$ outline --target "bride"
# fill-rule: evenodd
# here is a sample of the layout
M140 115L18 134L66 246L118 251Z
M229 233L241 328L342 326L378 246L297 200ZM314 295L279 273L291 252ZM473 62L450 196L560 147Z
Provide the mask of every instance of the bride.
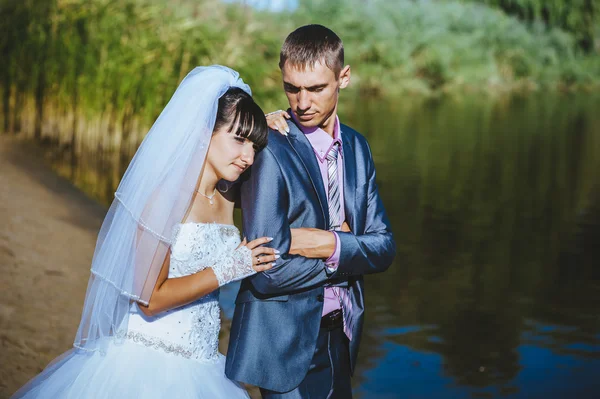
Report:
M220 317L218 298L220 286L270 268L278 257L276 250L263 246L272 239L265 237L249 242L241 242L239 232L233 224L233 191L216 185L235 181L253 163L255 152L261 150L267 143L267 125L263 112L252 99L250 89L233 70L221 66L197 67L187 75L145 138L130 164L118 188L97 240L83 312L73 349L53 361L45 370L17 392L12 398L248 398L247 391L224 375L224 356L218 352Z

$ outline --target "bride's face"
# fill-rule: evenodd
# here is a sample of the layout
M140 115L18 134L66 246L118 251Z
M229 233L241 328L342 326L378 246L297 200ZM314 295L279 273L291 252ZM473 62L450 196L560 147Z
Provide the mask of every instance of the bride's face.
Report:
M219 179L223 179L229 181L236 181L244 171L251 166L254 161L255 151L255 146L253 142L246 138L236 135L234 128L230 133L227 126L215 131L212 137L207 156L207 162L213 169Z

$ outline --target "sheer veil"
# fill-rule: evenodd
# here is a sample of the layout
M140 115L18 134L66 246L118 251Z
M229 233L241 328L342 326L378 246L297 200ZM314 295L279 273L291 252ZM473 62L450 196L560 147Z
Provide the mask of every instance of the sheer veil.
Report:
M102 351L109 340L102 339L108 337L122 337L126 332L129 310L132 300L147 305L168 250L174 226L182 220L190 203L203 166L215 123L219 98L231 87L238 87L251 94L250 89L239 77L237 72L222 66L196 67L184 79L146 136L124 174L98 236L82 315L74 345L78 349L88 351Z

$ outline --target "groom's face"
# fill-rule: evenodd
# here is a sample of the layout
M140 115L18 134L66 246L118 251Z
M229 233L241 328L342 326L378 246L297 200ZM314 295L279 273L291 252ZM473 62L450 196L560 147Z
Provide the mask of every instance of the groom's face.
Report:
M307 66L303 68L285 63L282 72L284 89L292 111L302 126L309 127L322 127L327 125L335 119L337 108L339 89L345 87L349 78L349 67L344 68L339 77L328 67L323 63L317 63L313 67Z

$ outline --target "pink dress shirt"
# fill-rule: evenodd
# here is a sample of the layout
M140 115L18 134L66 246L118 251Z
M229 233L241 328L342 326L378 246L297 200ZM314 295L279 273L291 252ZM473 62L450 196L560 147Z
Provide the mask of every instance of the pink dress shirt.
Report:
M339 120L336 115L333 137L320 128L306 128L299 124L292 112L292 116L296 122L296 124L305 135L309 141L313 149L317 159L326 193L328 190L328 175L327 154L335 142L339 143L338 169L339 189L340 194L341 216L340 220L345 221L343 172L344 168L343 159L343 152ZM340 303L333 287L325 287L323 312L323 316L337 309L341 309ZM326 260L326 264L330 271L335 271L339 265L340 249L340 241L336 233L334 233L336 240L335 250L331 257Z

